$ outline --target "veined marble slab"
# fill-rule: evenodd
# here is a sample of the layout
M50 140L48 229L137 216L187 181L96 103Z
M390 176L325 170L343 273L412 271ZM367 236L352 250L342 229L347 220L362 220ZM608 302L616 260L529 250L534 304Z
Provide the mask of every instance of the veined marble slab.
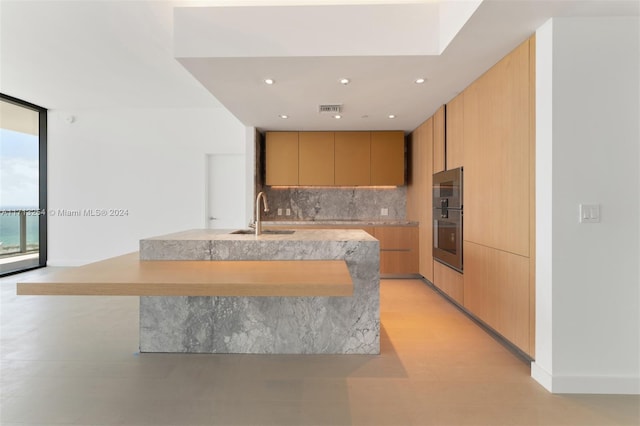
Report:
M290 209L291 215L288 219L295 220L368 220L374 219L383 220L403 220L406 216L406 186L390 188L373 188L359 187L345 188L341 187L323 188L306 187L290 188L277 188L266 186L261 189L266 193L271 210L263 215L265 220L276 220L284 218L277 216L278 209ZM381 208L388 208L388 216L381 216Z
M140 259L145 260L192 260L213 261L238 260L345 260L353 281L354 293L352 297L160 297L146 296L140 297L140 352L250 353L284 354L378 354L380 350L379 267L379 242L363 230L329 230L296 230L294 234L278 235L238 235L219 230L192 230L140 241Z

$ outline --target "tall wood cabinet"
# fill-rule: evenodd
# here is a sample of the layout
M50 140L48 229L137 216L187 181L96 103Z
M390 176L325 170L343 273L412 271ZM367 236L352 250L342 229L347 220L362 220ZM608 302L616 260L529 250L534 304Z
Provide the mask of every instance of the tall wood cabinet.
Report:
M464 266L464 306L526 353L534 355L534 325L535 245L534 153L535 137L534 133L535 111L534 99L535 79L533 73L535 62L534 37L518 47L494 66L464 91L463 111L464 153Z
M409 144L411 177L407 189L407 219L419 222L419 273L429 280L433 282L433 271L432 248L433 243L431 190L433 169L433 118L429 118L411 133Z
M444 115L441 108L410 135L411 174L407 191L407 218L420 222L420 273L471 313L532 357L535 351L535 88L535 36L519 46L448 103ZM464 166L464 225L463 242L464 274L460 274L432 259L431 173Z

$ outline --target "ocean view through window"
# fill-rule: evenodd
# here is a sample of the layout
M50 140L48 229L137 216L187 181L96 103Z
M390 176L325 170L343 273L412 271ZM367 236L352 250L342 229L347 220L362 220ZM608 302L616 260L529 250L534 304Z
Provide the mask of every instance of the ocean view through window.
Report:
M46 110L42 108L8 96L0 94L0 276L46 265Z

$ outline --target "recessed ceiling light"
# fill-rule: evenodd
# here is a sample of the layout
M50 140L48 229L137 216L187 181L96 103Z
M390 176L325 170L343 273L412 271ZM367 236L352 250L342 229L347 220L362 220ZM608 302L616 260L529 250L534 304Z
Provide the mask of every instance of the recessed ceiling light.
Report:
M347 78L342 78L338 81L343 85L348 85L350 82L351 81Z
M388 115L388 118L391 119L395 119L396 117L396 115L392 114Z
M343 117L339 114L337 114L333 116L335 119L340 119Z
M421 84L425 83L426 79L424 78L417 78L414 82L417 84Z
M289 116L285 114L281 114L278 116L282 119L288 119L289 117Z
M266 78L265 80L264 78L264 83L268 85L271 85L275 83L275 81L274 80L270 78Z

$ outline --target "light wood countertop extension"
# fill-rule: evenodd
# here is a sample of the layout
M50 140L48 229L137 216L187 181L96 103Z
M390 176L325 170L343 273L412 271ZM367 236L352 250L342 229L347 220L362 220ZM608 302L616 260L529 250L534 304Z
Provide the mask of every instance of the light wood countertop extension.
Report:
M137 252L81 266L58 271L17 284L17 295L88 295L103 296L107 295L138 296L344 296L353 295L353 284L345 260L281 260L259 261L140 261Z

